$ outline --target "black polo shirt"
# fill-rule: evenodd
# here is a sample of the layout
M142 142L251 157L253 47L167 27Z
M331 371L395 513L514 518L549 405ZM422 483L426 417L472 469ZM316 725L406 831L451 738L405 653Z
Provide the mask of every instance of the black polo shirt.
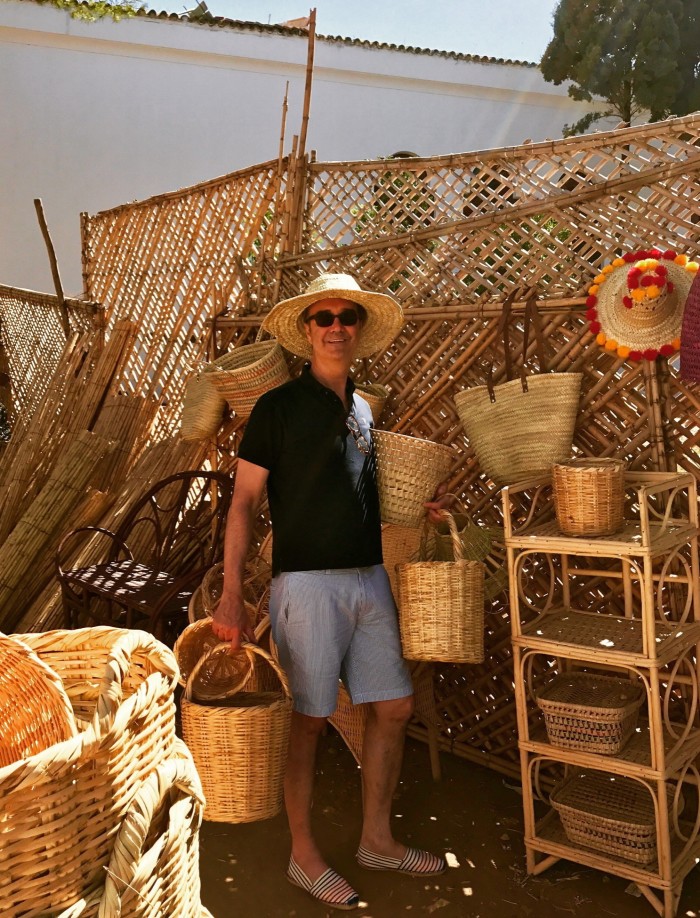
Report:
M382 563L381 529L374 451L363 457L345 423L347 414L340 398L314 378L307 365L299 377L264 394L255 405L240 445L238 457L269 470L267 488L273 532L273 572L360 567ZM350 399L354 391L354 384L348 378L347 391Z

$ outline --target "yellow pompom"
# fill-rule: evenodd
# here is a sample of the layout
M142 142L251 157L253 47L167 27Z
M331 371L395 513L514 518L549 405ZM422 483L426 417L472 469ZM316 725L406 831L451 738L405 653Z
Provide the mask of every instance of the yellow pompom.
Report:
M655 269L658 267L659 263L657 259L648 259L647 262L647 269L650 270Z
M626 263L623 258L617 258L612 261L612 266L615 267L621 267L625 265Z
M588 289L588 293L589 295L593 295L597 294L599 289L599 285L595 284Z
M687 255L682 254L675 256L674 263L678 265L685 266L689 260Z
M681 345L681 339L682 338L678 337L674 339L673 339L671 343L671 345L675 350L679 350Z
M696 273L700 267L699 263L694 261L690 261L686 263L685 268L688 271L692 273Z
M604 283L606 279L606 274L602 273L600 274L594 278L594 284L600 284Z
M601 346L605 344L607 340L607 336L602 332L599 332L596 337L596 342Z
M618 356L624 359L628 357L630 352L630 348L625 346L620 345L622 346L618 346L617 351Z
M643 259L639 261L634 265L643 271L645 271L649 268L649 263L647 259Z
M605 275L611 273L614 269L612 264L605 265L602 269L601 273Z
M640 302L644 300L645 296L645 292L644 288L637 288L630 291L631 296L635 301Z
M652 285L646 288L646 294L649 299L656 299L660 295L661 289L656 285Z

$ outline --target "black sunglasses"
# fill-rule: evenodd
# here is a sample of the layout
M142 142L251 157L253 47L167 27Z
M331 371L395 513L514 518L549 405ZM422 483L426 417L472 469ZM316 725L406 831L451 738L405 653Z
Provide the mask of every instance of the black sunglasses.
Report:
M329 327L333 325L336 318L340 321L341 325L346 326L352 326L358 323L359 318L358 313L353 309L347 308L338 313L334 313L327 309L321 310L310 316L306 317L305 322L315 321L319 327Z

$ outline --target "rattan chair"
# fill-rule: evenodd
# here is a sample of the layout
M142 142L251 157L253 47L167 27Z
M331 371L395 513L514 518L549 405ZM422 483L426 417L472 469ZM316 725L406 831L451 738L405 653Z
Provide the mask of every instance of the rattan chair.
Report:
M72 628L99 624L147 630L170 645L187 622L187 608L191 597L206 572L222 556L224 527L233 491L233 478L219 472L189 471L169 476L156 484L131 508L116 531L90 526L73 530L64 536L57 550L56 563L67 627ZM95 542L90 543L90 565L65 568L65 557L79 558L77 538L97 540L98 534L108 542L102 561L94 563Z

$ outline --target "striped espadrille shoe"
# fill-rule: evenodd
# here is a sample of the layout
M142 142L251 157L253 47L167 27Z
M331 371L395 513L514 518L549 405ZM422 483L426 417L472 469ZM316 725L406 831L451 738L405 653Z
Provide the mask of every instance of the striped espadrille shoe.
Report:
M359 903L359 896L351 886L337 873L333 869L329 868L313 883L291 857L286 877L289 881L329 907L344 910L355 909Z
M369 869L401 872L416 877L436 876L443 873L447 868L447 864L444 858L440 857L419 849L407 848L404 858L395 858L378 855L361 846L360 846L357 853L356 858L360 866Z

